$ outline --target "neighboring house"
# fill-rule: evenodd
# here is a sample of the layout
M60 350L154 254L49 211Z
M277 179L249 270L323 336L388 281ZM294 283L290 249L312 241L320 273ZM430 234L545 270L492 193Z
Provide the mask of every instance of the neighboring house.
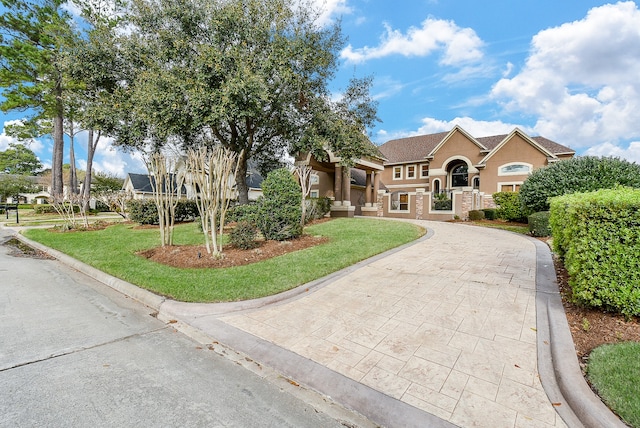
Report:
M517 127L510 134L475 138L460 127L455 125L452 131L392 140L379 147L380 158L365 160L358 160L350 172L350 195L343 184L335 184L344 175L339 165L339 159L329 156L329 162L319 162L310 156L298 158L298 162L311 165L315 175L312 182L312 196L325 196L333 198L332 217L345 215L345 205L349 206L346 215L356 215L441 220L448 220L456 217L467 218L470 210L494 207L492 193L504 191L518 191L521 185L534 170L552 163L573 157L575 152L569 148L542 137L530 137Z
M123 191L127 192L134 199L140 199L153 198L153 189L150 177L146 174L142 174L128 173L123 184ZM251 170L246 179L247 184L249 188L249 201L255 201L262 195L261 184L263 180L257 171ZM189 185L183 184L180 194L189 199L194 199L197 195L197 191ZM176 187L174 180L174 188Z
M50 188L46 180L39 176L20 176L23 178L31 182L38 191L33 193L19 193L17 202L13 197L7 197L7 203L15 203L38 204L46 204L51 196L49 192Z

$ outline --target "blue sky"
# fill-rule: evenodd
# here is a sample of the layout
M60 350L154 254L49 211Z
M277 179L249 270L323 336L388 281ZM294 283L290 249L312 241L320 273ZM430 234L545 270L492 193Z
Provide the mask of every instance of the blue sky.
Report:
M483 2L475 0L314 0L324 11L322 22L341 19L343 33L348 39L332 89L338 94L351 77L374 76L372 93L379 103L380 122L371 132L372 141L377 144L399 137L447 131L457 124L477 137L507 133L517 126L533 136L540 135L572 148L580 154L617 156L640 163L640 0L613 3L587 0L494 0ZM96 154L96 169L121 175L145 170L139 158L114 150L106 138ZM32 143L31 147L46 165L50 165L51 141L44 139ZM77 150L78 166L83 167L85 137L80 136ZM4 150L11 139L2 133L0 137L0 150ZM20 118L18 114L2 116L0 123Z

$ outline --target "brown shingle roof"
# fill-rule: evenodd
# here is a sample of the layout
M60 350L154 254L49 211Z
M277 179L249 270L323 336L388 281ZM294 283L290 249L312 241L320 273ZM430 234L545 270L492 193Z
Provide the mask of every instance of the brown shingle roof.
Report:
M380 151L388 161L384 164L390 164L420 161L425 159L450 132L438 133L398 139L388 141L379 147ZM545 138L540 136L531 138L554 155L570 153L575 153L574 150ZM508 137L508 134L499 135L476 138L476 140L490 151L494 150L504 139Z
M568 147L562 145L550 140L540 136L532 137L533 141L534 140L543 147L552 153L556 155L560 154L575 153L575 151Z
M450 132L439 133L391 140L378 147L380 151L388 161L384 164L389 164L423 160Z

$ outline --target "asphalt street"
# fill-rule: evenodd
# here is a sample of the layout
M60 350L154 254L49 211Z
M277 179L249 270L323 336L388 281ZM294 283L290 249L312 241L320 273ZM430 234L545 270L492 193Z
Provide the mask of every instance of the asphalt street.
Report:
M154 317L152 310L69 268L57 261L10 255L11 248L0 244L0 427L124 427L128 426L171 427L337 427L360 425L359 418L322 397L272 373L262 372L260 366L249 371L244 365L213 350L214 346L196 342ZM0 243L6 241L8 233L0 228Z

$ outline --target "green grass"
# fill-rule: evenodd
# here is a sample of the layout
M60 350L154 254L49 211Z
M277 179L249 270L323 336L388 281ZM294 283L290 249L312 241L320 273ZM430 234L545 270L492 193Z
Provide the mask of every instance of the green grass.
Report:
M216 302L245 300L276 294L319 278L372 256L412 241L423 235L425 231L418 226L406 223L371 219L336 219L317 224L304 229L306 234L326 236L330 239L327 243L250 265L219 269L180 269L156 263L136 255L138 251L159 246L159 231L155 229L136 229L130 224L115 225L99 231L62 233L55 233L48 230L34 229L24 231L27 237L71 256L112 275L157 293L180 301L197 302ZM194 222L176 226L174 244L179 245L203 244L203 238Z
M640 342L626 342L618 344L600 346L591 352L587 369L587 373L589 380L598 392L603 401L629 425L636 428L640 428Z

